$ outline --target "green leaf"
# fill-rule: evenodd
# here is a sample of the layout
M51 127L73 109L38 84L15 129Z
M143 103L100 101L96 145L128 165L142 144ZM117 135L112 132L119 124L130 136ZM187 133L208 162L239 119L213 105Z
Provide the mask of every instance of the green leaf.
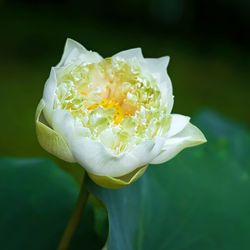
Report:
M218 249L222 250L249 249L250 241L250 178L250 159L249 155L250 143L249 133L242 126L225 119L210 111L202 112L193 122L207 135L208 143L197 147L184 150L174 159L159 166L151 165L142 178L135 183L119 190L112 190L101 188L88 179L88 188L107 206L109 221L110 250L146 250L157 249L178 250L182 249L189 250L213 250Z
M79 189L72 177L61 170L53 163L49 159L39 158L22 159L16 158L0 158L0 165L0 248L6 250L29 250L33 249L38 250L52 250L56 249L66 226L75 204L79 191ZM99 249L103 246L104 242L99 239L94 231L94 216L90 204L88 204L72 242L70 249Z

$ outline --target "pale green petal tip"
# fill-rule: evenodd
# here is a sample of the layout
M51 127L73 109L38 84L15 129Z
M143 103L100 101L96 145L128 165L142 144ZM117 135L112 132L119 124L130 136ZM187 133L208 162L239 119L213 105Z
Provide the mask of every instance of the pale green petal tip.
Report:
M200 129L193 125L194 124L189 123L189 125L191 129L189 129L193 132L191 133L189 133L193 136L194 146L197 145L199 145L207 142L207 140L205 136L201 131Z
M36 133L40 144L45 150L59 158L65 161L70 162L75 162L75 160L66 142L61 135L60 135L55 131L49 127L44 123L40 120L41 114L45 104L43 100L41 100L37 108L36 113L35 121L36 123Z
M126 186L133 183L134 182L143 175L146 170L148 166L149 165L147 165L133 171L130 173L120 177L103 176L99 176L89 173L88 174L89 176L96 184L105 188L114 189L118 189Z

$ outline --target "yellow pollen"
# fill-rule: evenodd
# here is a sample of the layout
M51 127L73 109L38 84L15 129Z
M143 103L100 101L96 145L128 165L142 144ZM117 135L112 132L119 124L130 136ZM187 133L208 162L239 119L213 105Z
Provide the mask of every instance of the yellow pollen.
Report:
M103 99L99 104L95 104L89 107L88 110L92 110L100 106L101 106L106 109L113 108L117 109L114 115L113 120L116 125L118 125L125 116L125 113L121 106L117 103L111 100Z

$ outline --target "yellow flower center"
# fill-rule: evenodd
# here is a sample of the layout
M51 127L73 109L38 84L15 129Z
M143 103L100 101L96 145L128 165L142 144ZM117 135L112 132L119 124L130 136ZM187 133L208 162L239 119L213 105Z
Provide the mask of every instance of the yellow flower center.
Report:
M104 99L98 104L94 104L89 107L88 106L88 110L93 110L98 107L101 106L106 109L110 109L114 108L116 111L113 117L113 120L116 125L120 124L121 120L125 117L125 113L121 106L117 103L111 100L108 100Z

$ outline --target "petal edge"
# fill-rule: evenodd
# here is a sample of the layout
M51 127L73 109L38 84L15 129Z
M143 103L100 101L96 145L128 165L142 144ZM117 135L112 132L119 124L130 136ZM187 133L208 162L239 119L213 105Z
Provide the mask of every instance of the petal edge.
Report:
M152 164L160 164L165 162L171 159L184 149L190 147L191 147L205 143L207 141L205 137L201 131L196 127L190 123L188 123L186 127L179 133L171 138L167 138L167 139L160 153L155 159L150 162Z
M103 176L99 176L89 173L88 174L88 175L96 184L105 188L116 189L121 188L133 183L134 182L143 175L146 170L148 166L147 164L146 166L139 168L128 174L120 177Z
M45 105L44 101L42 100L41 100L37 108L36 115L35 120L36 118L36 131L39 143L45 150L63 160L71 163L76 162L72 154L72 153L63 137L55 131L45 124L45 122L41 122L40 120L41 114Z

